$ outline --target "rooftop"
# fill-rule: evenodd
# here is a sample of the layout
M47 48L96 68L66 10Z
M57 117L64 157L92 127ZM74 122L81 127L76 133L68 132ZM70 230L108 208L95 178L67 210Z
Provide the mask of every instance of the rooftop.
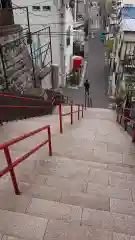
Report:
M121 4L122 6L128 4L135 4L135 0L121 0Z
M127 4L128 5L124 5L121 10L121 14L122 18L127 19L134 19L135 17L135 5L131 5Z

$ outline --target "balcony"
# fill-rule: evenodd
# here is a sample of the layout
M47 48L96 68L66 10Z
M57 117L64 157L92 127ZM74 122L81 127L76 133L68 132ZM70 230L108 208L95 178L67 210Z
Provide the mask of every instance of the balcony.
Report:
M135 57L133 54L132 56L130 55L127 56L126 55L123 61L123 66L126 72L131 73L133 73L135 70Z

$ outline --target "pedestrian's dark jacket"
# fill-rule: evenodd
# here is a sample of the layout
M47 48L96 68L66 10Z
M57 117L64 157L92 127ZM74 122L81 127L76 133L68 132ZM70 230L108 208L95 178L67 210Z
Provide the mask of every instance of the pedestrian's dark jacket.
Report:
M90 85L88 82L85 82L84 85L86 91L89 91Z

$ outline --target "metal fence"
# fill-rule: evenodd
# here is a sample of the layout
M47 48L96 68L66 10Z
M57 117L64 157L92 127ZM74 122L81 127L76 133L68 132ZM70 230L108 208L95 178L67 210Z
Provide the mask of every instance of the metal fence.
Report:
M42 78L51 73L52 58L51 37L50 27L48 26L35 32L30 32L29 28L25 28L25 30L21 30L15 34L11 36L7 42L0 45L0 84L1 90L5 89L8 90L12 90L23 93L24 89L28 89L33 86L36 87L40 85Z

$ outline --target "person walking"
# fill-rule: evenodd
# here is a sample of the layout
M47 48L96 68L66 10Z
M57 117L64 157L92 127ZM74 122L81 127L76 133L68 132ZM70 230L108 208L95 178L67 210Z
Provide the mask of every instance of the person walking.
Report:
M85 93L85 95L89 95L90 85L89 81L87 79L84 83Z
M92 107L92 100L90 96L90 84L88 80L87 79L84 83L85 93L85 109L87 105L87 107Z

